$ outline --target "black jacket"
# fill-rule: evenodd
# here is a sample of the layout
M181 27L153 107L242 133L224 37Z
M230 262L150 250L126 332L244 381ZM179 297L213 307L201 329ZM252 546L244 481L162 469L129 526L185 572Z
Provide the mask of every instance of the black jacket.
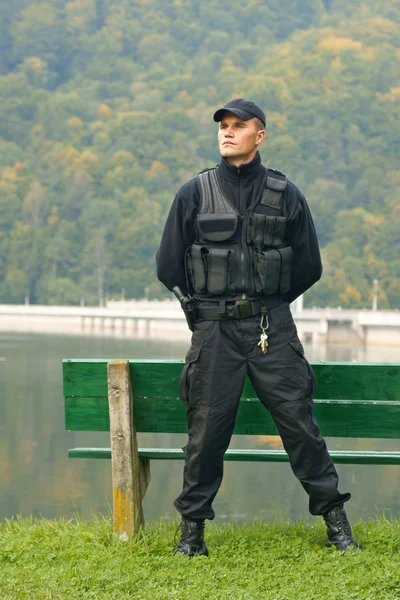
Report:
M157 277L170 291L177 284L185 294L188 290L185 271L185 251L195 242L195 223L200 200L200 193L197 177L184 184L177 194L171 207L166 223L157 255ZM289 181L283 195L287 212L287 222L286 237L293 250L293 261L291 287L289 292L283 298L290 303L321 278L322 267L317 236L311 215L305 197L294 184ZM252 161L239 167L233 166L223 157L218 168L218 172L224 193L239 211L242 215L251 204L261 197L264 184L264 173L259 152Z

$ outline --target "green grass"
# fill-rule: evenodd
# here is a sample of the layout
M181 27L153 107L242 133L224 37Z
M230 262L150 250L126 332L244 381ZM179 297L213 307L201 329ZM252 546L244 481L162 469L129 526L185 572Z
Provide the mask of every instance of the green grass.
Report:
M28 599L33 600L117 599L158 600L256 600L260 599L283 600L383 600L400 599L400 521L381 519L354 525L355 536L364 548L363 553L342 553L324 547L325 533L322 522L312 526L299 523L254 524L249 526L207 524L206 537L211 557L196 557L172 556L174 534L178 523L152 523L133 541L125 543L113 538L111 520L98 518L90 522L58 522L29 519L10 520L0 525L0 600Z

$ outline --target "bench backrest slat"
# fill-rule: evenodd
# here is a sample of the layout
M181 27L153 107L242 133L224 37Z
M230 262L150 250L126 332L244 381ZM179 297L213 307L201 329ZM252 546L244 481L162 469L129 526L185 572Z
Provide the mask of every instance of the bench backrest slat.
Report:
M340 402L315 401L315 414L324 436L371 438L398 438L400 430L400 404L370 402L355 404ZM137 432L186 433L185 410L180 400L171 397L163 398L136 398L135 403L135 419ZM70 430L95 431L109 431L108 398L70 398L65 399L66 428ZM241 400L234 434L255 435L273 435L277 433L269 414L257 399Z
M315 396L315 413L324 436L345 437L398 438L400 430L400 364L317 363L312 365L317 376L317 390ZM140 361L130 361L131 379L134 392L135 416L137 432L186 433L185 409L178 396L178 380L184 361ZM79 360L72 359L63 361L66 428L72 430L109 431L107 389L107 360ZM276 434L276 430L268 413L259 402L250 381L246 380L235 429L235 434L266 435Z

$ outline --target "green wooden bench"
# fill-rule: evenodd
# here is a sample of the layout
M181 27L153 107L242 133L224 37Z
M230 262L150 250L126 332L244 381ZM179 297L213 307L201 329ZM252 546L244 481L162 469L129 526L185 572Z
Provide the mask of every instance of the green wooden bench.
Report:
M186 433L185 409L178 395L178 382L184 361L149 360L111 361L103 359L86 360L64 359L63 364L63 379L65 403L65 424L67 430L82 431L110 431L111 441L110 448L72 448L67 454L72 458L112 458L114 530L125 536L131 535L143 522L142 500L150 480L150 460L183 460L185 455L180 448L137 448L136 432L150 432L160 434ZM311 363L318 381L315 396L315 414L324 437L365 438L400 438L400 364ZM234 433L248 435L278 435L268 411L260 403L250 382L246 380L240 404ZM392 465L400 464L400 452L334 450L330 452L334 463L349 464ZM264 449L228 449L224 460L234 461L287 462L288 456L284 450Z

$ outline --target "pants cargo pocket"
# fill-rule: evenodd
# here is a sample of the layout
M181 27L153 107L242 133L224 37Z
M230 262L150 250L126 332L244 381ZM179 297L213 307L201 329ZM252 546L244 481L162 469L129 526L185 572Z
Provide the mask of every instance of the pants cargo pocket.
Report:
M294 338L288 341L295 353L303 359L307 367L308 372L310 379L310 390L309 395L311 396L315 393L316 387L316 378L313 370L311 366L307 360L305 356L304 348L302 344L298 338Z
M187 406L189 405L189 398L190 384L191 372L193 368L194 363L198 361L200 354L204 337L205 336L193 336L192 344L187 353L185 359L186 363L181 373L179 381L179 394L181 399L183 403Z

